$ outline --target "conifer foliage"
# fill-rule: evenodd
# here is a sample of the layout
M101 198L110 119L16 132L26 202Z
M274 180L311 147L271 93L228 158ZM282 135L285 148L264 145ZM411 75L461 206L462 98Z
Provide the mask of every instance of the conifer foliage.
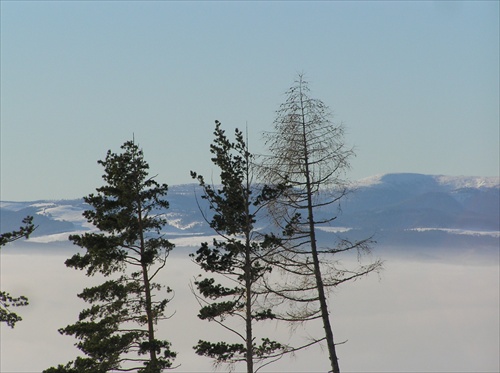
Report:
M33 216L26 216L22 221L23 225L18 229L13 231L0 234L0 247L4 246L9 243L13 242L19 239L24 238L28 239L29 237L34 231L37 227L33 223Z
M195 284L197 292L193 288L201 307L198 318L217 323L233 334L235 343L228 342L229 338L216 342L200 340L194 348L197 354L213 358L216 364L226 363L230 365L240 362L246 363L246 373L252 373L286 353L288 347L266 337L256 338L255 323L274 318L273 312L262 303L262 278L272 269L265 263L264 258L275 249L277 240L274 236L258 234L255 225L262 209L281 192L279 188L252 185L252 156L249 152L242 131L235 130L235 143L229 140L222 129L220 122L216 121L215 138L209 149L213 155L212 161L220 170L221 186L209 186L201 175L191 171L191 176L197 179L204 192L202 198L207 200L213 215L209 221L210 225L219 236L211 245L205 242L193 256L196 263L209 274L215 274L217 278L209 277L197 280ZM238 324L239 320L243 320L243 325Z
M78 296L91 306L80 313L78 321L59 330L61 334L72 335L78 339L77 347L86 355L67 364L48 369L44 372L87 372L134 371L144 373L158 373L171 366L176 353L172 351L168 341L155 338L157 321L167 318L166 307L171 298L161 298L161 294L171 293L170 289L154 282L155 276L165 267L168 255L174 246L162 236L161 229L167 222L162 213L169 206L165 198L168 188L166 184L160 184L148 175L149 166L144 159L142 150L132 141L126 141L121 148L123 152L119 154L108 151L106 159L97 162L104 167L103 179L107 184L97 189L97 193L83 198L92 208L84 212L84 217L97 228L97 232L69 236L71 241L85 250L84 254L77 253L65 262L68 267L86 271L87 276L100 275L105 281L99 285L84 289Z
M0 293L0 322L5 323L13 329L16 323L22 320L21 316L12 311L11 307L27 306L29 304L28 299L26 296L15 297L8 293L2 290ZM0 234L0 247L22 238L28 238L37 227L33 224L33 216L28 216L21 221L25 224L17 230Z

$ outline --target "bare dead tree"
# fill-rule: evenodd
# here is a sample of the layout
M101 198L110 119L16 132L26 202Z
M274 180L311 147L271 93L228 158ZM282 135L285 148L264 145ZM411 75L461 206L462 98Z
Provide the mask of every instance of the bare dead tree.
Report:
M340 373L327 296L330 289L348 281L352 281L382 268L382 262L377 260L364 264L373 242L370 238L357 241L339 239L324 248L319 246L317 235L318 227L329 223L337 218L341 201L349 191L345 173L350 167L349 161L355 152L345 144L343 124L335 125L328 107L320 100L311 98L308 84L301 73L294 84L286 93L286 102L281 105L274 123L274 131L264 134L269 154L261 158L260 166L262 181L270 185L288 184L290 188L271 204L269 209L275 223L279 225L288 239L283 241L282 250L276 251L271 264L282 272L278 280L268 281L267 288L271 295L267 301L281 304L281 318L293 322L304 322L316 319L322 319L324 336L315 340L317 342L326 341L332 372ZM339 260L338 255L350 251L358 251L358 263L355 269L345 268ZM330 212L325 217L324 211ZM316 213L322 211L321 217Z

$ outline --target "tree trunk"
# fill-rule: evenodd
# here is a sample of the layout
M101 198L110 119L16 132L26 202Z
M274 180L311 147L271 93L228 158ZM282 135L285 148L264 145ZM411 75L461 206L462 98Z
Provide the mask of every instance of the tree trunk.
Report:
M250 234L251 228L251 224L249 206L249 189L250 191L248 168L246 170L246 191L244 191L246 222L245 231L245 281L246 303L246 345L247 353L246 357L247 369L247 373L254 373L253 360L253 342L252 319L252 284L253 280L252 275L251 250ZM249 161L247 156L246 162Z
M246 271L245 275L246 279L245 281L246 301L246 355L247 373L253 373L253 344L252 321L252 314L251 291L251 275L250 250L250 246L247 240L246 249Z
M311 251L313 259L314 269L317 289L323 323L331 365L333 373L340 373L339 365L335 347L333 333L329 317L328 306L324 289L316 243L313 211L312 206L311 194L308 192L308 213L311 247Z
M151 345L150 349L151 369L152 372L159 373L160 371L157 362L156 350L153 344L155 339L154 320L154 316L152 310L152 302L150 284L149 280L148 275L147 265L143 264L142 267L143 273L143 277L145 289L146 309L147 320L148 328L148 339Z
M148 340L150 343L150 364L151 372L160 373L156 354L156 350L154 346L155 337L154 322L154 317L152 309L152 302L150 282L148 271L148 265L143 259L145 256L145 243L142 224L142 207L140 201L138 201L138 214L140 241L141 263L143 278L145 298L146 304L145 303L148 331Z
M334 342L334 337L329 317L328 306L324 289L322 278L317 251L314 228L312 228L311 235L311 252L312 252L315 275L321 312L329 354L329 356L333 373L340 373L340 370Z
M302 93L300 94L302 117L302 122L304 153L304 160L305 170L304 175L306 179L307 205L308 212L309 234L311 245L311 252L313 260L316 283L321 313L329 355L331 366L333 373L340 373L332 329L329 317L328 306L325 293L317 249L315 233L315 226L313 210L312 189L310 176L308 148L306 132L306 127L304 109L304 104L302 101Z

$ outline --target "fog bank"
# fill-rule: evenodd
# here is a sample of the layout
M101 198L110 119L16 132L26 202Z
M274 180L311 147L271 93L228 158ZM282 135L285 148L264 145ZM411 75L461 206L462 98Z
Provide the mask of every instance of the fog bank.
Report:
M379 279L377 275L338 288L330 299L334 332L337 342L348 341L338 347L341 371L349 372L499 372L499 364L499 297L500 292L498 260L471 265L466 261L417 261L394 256L384 257L386 267ZM76 297L77 293L97 280L85 277L83 273L65 267L64 262L69 255L56 250L44 254L37 251L5 250L1 254L1 288L13 295L27 295L30 301L30 306L16 309L23 319L13 330L2 324L0 339L0 372L39 372L44 369L74 359L79 352L73 345L76 339L58 334L57 329L75 322L85 304ZM172 254L160 280L175 290L175 296L168 308L174 315L158 325L159 337L168 339L178 353L177 363L182 365L175 372L208 372L214 370L210 359L196 356L192 348L199 339L215 340L227 338L226 332L219 327L197 319L198 306L188 286L193 277L200 272L187 255L186 249L176 248L176 253ZM328 357L326 351L318 346L285 358L263 369L262 372L328 372ZM265 336L284 342L321 331L321 325L312 325L292 333L287 329L268 323ZM244 370L243 365L235 371Z

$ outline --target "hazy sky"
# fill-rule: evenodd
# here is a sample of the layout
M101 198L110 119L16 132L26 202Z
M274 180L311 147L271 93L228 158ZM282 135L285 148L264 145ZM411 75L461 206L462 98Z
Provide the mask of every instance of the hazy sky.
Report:
M497 176L499 167L499 1L445 2L187 2L1 1L1 200L21 200L75 198L89 194L102 184L102 168L96 163L110 149L116 150L134 134L159 181L174 184L191 182L190 169L209 176L212 169L209 150L215 118L230 131L248 124L251 151L262 152L261 131L270 130L275 112L298 72L305 72L314 96L323 100L335 112L335 120L346 123L348 144L356 146L357 158L352 161L352 180L386 172L414 172L435 174Z

